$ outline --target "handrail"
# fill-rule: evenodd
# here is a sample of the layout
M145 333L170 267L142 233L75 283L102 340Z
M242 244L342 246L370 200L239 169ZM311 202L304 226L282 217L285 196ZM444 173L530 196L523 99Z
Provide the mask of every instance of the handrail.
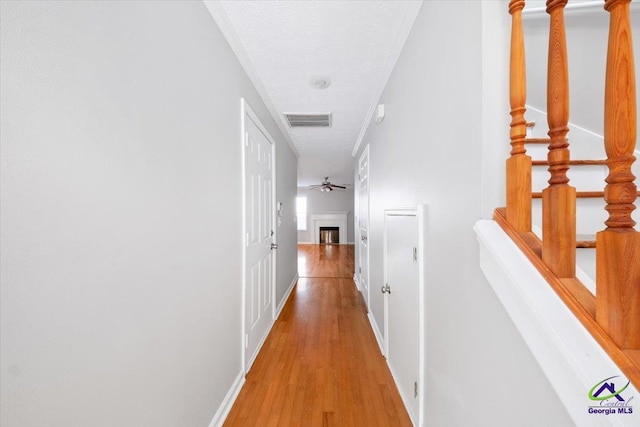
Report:
M564 9L568 0L547 0L547 11L550 16L547 93L547 103L550 144L548 155L550 178L548 187L543 190L542 259L559 278L575 278L576 246L576 190L568 184L567 172L569 168L569 143L567 139L569 112L569 95L568 66L564 17Z
M506 169L507 173L506 180L507 187L506 196L506 214L508 220L517 231L524 232L531 231L531 157L526 155L525 142L527 130L527 123L524 116L526 99L526 71L524 38L522 22L522 11L525 5L525 0L511 0L509 6L509 12L512 16L510 63L510 103L512 120L510 126L510 136L512 149L510 157L506 162Z
M640 233L634 229L635 221L630 217L635 205L637 189L631 167L635 160L634 153L636 138L636 120L635 77L629 4L631 0L606 0L605 8L610 14L609 42L608 47L605 90L605 148L608 159L609 174L606 180L605 194L606 208L610 216L605 223L607 228L596 235L596 320L621 348L639 350L640 346Z

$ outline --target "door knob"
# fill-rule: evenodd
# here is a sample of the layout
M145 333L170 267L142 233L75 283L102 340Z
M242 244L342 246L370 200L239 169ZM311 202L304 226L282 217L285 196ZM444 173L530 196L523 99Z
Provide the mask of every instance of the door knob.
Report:
M388 284L386 284L381 287L381 291L384 295L384 293L389 293L390 295L391 291L390 288Z
M273 249L277 249L278 247L279 246L275 243L271 243L271 247L270 247L273 251Z

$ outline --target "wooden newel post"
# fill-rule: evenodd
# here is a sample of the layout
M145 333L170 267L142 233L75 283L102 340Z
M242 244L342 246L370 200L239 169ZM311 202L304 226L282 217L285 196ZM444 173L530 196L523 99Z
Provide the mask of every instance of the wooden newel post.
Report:
M597 234L596 297L596 320L622 349L640 349L640 233L634 229L635 223L630 215L635 208L636 191L635 178L631 171L636 140L636 118L635 77L630 19L629 0L606 0L605 8L610 14L610 23L606 75L605 98L605 147L608 159L609 174L606 180L605 199L609 218L605 223L607 228Z
M543 245L542 256L543 260L559 278L575 278L576 218L576 189L568 185L569 180L567 174L570 159L569 144L567 139L569 111L569 90L567 56L564 17L564 8L568 0L547 0L547 11L550 15L550 21L547 98L548 121L550 142L548 156L550 177L548 187L543 190L542 202L543 208Z
M526 121L524 117L526 98L526 76L525 53L522 20L522 10L525 5L525 0L510 0L509 12L512 16L510 59L510 103L512 120L510 124L510 137L512 149L509 158L506 162L506 216L509 223L519 232L526 232L531 231L531 205L532 201L531 176L532 161L530 157L526 155L525 145L526 131Z

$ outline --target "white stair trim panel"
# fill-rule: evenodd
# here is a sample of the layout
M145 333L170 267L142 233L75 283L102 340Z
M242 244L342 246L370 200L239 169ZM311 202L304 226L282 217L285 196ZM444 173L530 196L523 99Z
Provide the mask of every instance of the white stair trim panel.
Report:
M590 414L587 409L595 403L588 399L588 393L594 385L607 378L614 376L624 376L617 366L565 305L542 276L495 221L481 220L474 225L480 249L480 265L484 274L562 403L577 426L640 426L640 394L631 384L625 391L624 396L635 407L633 414Z

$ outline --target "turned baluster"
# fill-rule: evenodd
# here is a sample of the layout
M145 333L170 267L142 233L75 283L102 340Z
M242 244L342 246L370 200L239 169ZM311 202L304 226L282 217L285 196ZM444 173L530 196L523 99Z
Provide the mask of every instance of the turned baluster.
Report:
M605 8L610 14L610 21L605 90L605 146L609 171L605 193L606 209L609 214L605 230L597 233L596 242L597 253L596 278L596 320L622 349L640 349L640 233L635 230L631 214L635 207L636 191L635 178L631 171L636 140L636 118L635 77L630 19L630 0L606 0Z
M550 19L547 95L547 105L550 142L548 156L550 177L548 187L543 190L542 200L543 212L543 242L542 259L559 278L573 278L575 274L575 248L576 242L575 207L576 189L568 185L567 171L569 167L569 144L567 139L569 110L569 95L568 72L564 15L564 8L568 0L548 0L546 4Z
M526 79L525 52L522 19L522 11L525 5L525 0L511 0L509 6L509 12L512 16L510 61L510 103L512 120L510 124L510 137L512 149L509 158L506 162L506 218L516 231L523 232L531 231L531 170L532 166L530 157L526 155L525 145L526 131L526 121L524 117L526 97Z

